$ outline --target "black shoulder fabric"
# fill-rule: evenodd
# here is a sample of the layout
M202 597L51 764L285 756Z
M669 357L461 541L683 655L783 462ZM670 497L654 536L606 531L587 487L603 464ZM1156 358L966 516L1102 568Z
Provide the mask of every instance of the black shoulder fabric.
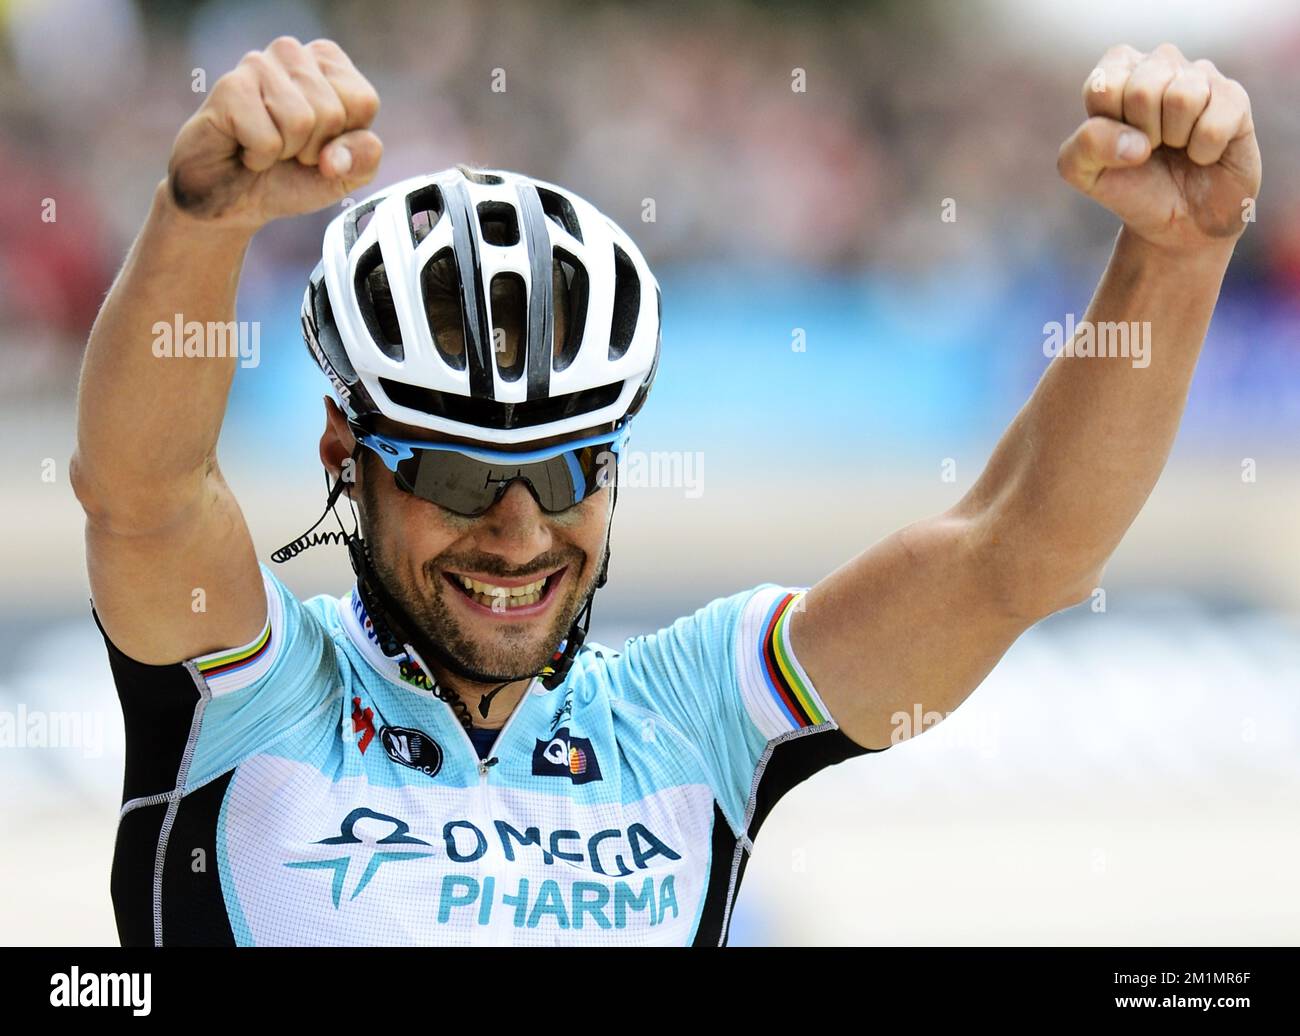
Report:
M163 871L161 904L164 946L233 946L235 942L222 891L217 854L217 834L219 813L234 772L230 771L186 796L180 802L168 837Z
M168 804L164 802L134 809L123 816L118 826L111 873L110 888L120 942L123 947L155 946L155 936L153 925L153 889L158 841Z
M750 843L778 800L795 786L825 767L859 756L887 750L864 748L836 728L792 738L777 745L768 759L757 789L754 808L747 833ZM737 851L738 840L715 799L711 851L706 898L693 946L726 946L730 935L730 910L734 908L750 855L748 850Z
M119 650L109 638L92 605L92 614L106 645L111 670L123 712L126 743L126 759L122 802L167 793L175 789L183 755L200 695L192 677L184 664L150 665L132 659Z
M127 751L122 803L174 793L201 694L185 664L149 665L128 657L112 643L92 606L92 615L104 639L124 718ZM166 851L159 886L163 945L233 945L234 941L221 890L216 845L217 816L233 772L226 774L178 801L166 837ZM110 889L122 946L155 946L155 890L160 842L170 801L138 805L126 812L118 825Z
M709 871L705 900L692 946L715 946L726 945L723 927L729 906L734 902L734 892L738 890L738 883L734 890L731 885L732 873L738 839L732 831L719 805L715 800ZM743 874L743 859L740 866Z
M754 810L747 833L752 842L765 819L779 800L794 787L822 769L854 757L881 752L888 749L869 749L858 744L836 728L791 738L776 745L763 771L755 796Z

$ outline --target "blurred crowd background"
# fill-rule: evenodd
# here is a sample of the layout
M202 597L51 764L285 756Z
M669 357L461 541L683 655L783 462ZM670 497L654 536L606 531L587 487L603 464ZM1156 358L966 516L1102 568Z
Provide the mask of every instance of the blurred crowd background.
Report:
M0 0L0 425L8 445L0 551L0 707L93 710L106 724L104 753L0 748L0 882L31 893L0 904L0 942L113 942L107 872L121 769L120 727L101 643L89 616L78 512L67 486L77 372L88 329L163 174L174 135L221 73L280 34L337 39L379 91L385 159L376 185L461 162L523 171L581 192L635 236L664 285L664 360L634 445L701 455L705 493L646 488L620 506L610 584L597 603L592 635L608 642L655 627L717 595L768 580L804 586L901 524L953 503L1043 371L1043 324L1082 316L1117 230L1115 220L1058 180L1056 148L1082 119L1081 84L1107 45L1173 42L1244 83L1250 92L1266 170L1257 219L1236 249L1170 469L1107 573L1107 610L1075 609L1033 629L946 727L893 752L839 767L797 790L766 827L742 894L734 942L1296 942L1300 922L1292 877L1300 858L1300 726L1300 194L1300 9L1292 2L781 2L623 3ZM261 365L238 372L222 448L222 464L245 505L262 557L315 520L322 494L315 452L324 386L300 342L297 307L332 210L265 228L245 263L238 316L261 322ZM307 554L283 576L300 593L343 592L350 574L341 552Z

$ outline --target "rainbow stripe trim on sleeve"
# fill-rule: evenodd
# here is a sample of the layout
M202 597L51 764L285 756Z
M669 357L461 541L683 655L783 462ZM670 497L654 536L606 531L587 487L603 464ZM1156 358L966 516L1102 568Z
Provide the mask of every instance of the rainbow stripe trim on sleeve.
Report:
M794 657L789 638L791 607L803 592L784 593L778 598L768 613L758 642L761 656L761 666L772 700L787 718L793 730L825 723L828 719L807 675Z
M263 584L267 602L267 619L262 631L252 642L232 650L220 651L192 659L190 664L215 698L253 685L265 676L273 666L284 637L284 610L279 590L269 573L263 570Z
M250 669L255 666L268 654L272 640L269 620L260 637L249 645L234 651L205 656L195 662L197 668L204 677L209 680Z

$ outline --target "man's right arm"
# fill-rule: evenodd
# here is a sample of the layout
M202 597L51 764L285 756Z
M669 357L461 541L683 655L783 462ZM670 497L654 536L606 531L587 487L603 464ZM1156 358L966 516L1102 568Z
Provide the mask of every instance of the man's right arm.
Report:
M233 322L238 279L247 244L262 224L334 203L374 176L383 147L368 127L379 107L376 93L335 43L280 37L263 51L250 53L222 79L176 138L167 176L156 188L149 215L93 326L79 385L77 444L71 467L72 484L85 512L87 561L95 609L110 639L125 654L147 664L166 664L249 642L266 623L266 596L246 522L216 463L216 448L236 357L156 357L154 325Z
M219 357L157 358L152 349L154 322L173 323L176 312L186 321L233 321L240 268L251 232L190 218L176 207L166 180L155 191L151 211L91 331L79 387L77 448L71 465L73 485L85 511L87 562L95 608L112 641L128 656L156 665L247 642L259 633L265 620L265 596L249 532L239 507L217 468L214 452L237 359ZM201 589L200 611L191 604Z

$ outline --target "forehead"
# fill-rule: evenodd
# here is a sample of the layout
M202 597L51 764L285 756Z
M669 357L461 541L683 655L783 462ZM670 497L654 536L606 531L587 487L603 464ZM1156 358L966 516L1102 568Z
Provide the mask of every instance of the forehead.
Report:
M373 431L391 438L464 445L483 448L483 441L449 435L434 431L403 424L384 417L377 417L373 419ZM588 427L576 432L530 440L520 444L490 444L493 450L508 452L527 451L610 431L615 427L613 422Z

